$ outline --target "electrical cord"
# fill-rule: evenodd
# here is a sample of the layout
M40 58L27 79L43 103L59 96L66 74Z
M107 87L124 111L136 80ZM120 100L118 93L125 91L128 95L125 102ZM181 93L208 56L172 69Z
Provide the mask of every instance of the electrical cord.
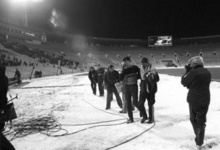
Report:
M139 137L145 133L149 131L153 128L154 128L156 124L154 121L154 123L151 127L147 129L135 136L129 139L114 146L108 148L105 150L108 150L118 147L131 141ZM117 114L108 112L103 110L96 107L90 103L84 100L82 100L94 108L103 112L113 115L115 115L127 118L127 117Z
M105 113L118 116L128 119L128 118L122 115L114 113L109 112L101 109L95 106L88 102L83 99L81 100L83 101L91 106L96 109Z
M13 138L12 136L11 141L15 139L16 138L21 138L31 134L40 133L48 136L57 137L61 136L72 135L80 132L83 131L97 127L106 126L110 126L124 124L125 122L113 124L103 124L104 123L114 122L122 120L125 120L123 119L108 120L106 121L96 122L81 124L62 124L58 123L56 118L53 116L41 117L43 116L38 116L38 117L30 119L17 119L15 123L10 127L8 131L4 131L4 134L7 135L12 135L13 133ZM96 124L101 124L103 125L97 125L89 127L70 133L65 129L62 128L62 126L78 126L93 125ZM54 133L61 132L61 131L65 132L59 135L54 135ZM112 114L114 113L109 113ZM13 132L12 130L13 127Z
M122 117L125 119L120 119L110 120L98 122L89 123L81 124L64 124L58 123L56 118L54 116L50 115L46 117L40 116L28 120L22 119L15 121L18 123L13 124L9 129L8 131L4 131L5 136L6 135L13 135L10 141L11 141L17 138L21 138L31 134L40 133L50 137L58 137L72 135L76 134L80 132L99 127L109 126L113 126L125 124L128 121L118 123L110 124L102 124L105 123L114 122L126 119L128 118L122 115L109 112L106 111L98 108L90 103L84 100L83 101L98 110L108 114ZM147 129L135 136L129 139L114 146L108 148L105 150L109 150L118 147L131 141L137 138L152 129L156 124L155 122L151 127ZM62 126L86 126L84 125L94 125L95 126L92 126L81 129L74 132L69 133L66 129L62 128ZM62 134L58 134L56 133L61 133L59 132L63 132ZM93 124L97 124L99 125L95 125Z
M111 120L96 122L89 123L79 124L62 124L62 126L83 126L96 124L100 124L109 122L113 122L123 120L125 119L114 119L116 120Z
M114 148L118 147L131 141L138 138L139 137L145 133L149 131L153 128L154 128L156 124L154 121L154 123L151 127L147 129L135 136L127 140L116 145L105 149L106 150L110 150Z
M62 128L62 126L78 126L87 125L98 124L108 122L113 122L122 120L123 119L112 120L101 122L92 123L84 124L62 124L58 123L54 116L49 116L47 117L42 117L26 120L28 121L21 121L16 123L11 126L8 131L4 131L4 133L6 136L11 135L13 135L10 141L11 141L17 138L21 138L31 134L40 133L46 135L50 137L57 137L71 135L90 129L99 127L108 126L112 126L124 124L127 122L123 122L112 124L108 124L96 125L92 126L73 132L69 133L67 130ZM61 132L65 132L61 134L55 134ZM12 129L13 127L13 131Z
M47 86L43 86L29 87L23 87L20 89L36 89L49 88L58 88L69 87L73 87L84 86L84 84L78 84L74 85L55 85Z

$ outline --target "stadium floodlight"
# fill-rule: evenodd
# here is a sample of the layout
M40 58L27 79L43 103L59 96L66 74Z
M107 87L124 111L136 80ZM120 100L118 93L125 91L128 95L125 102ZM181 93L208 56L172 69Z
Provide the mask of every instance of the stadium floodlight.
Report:
M11 0L12 2L17 3L23 3L23 4L27 2L27 1L38 2L42 2L44 0Z
M42 2L44 0L31 0L34 2Z
M16 7L18 5L19 7L19 4L23 6L21 7L24 7L24 12L25 26L28 27L28 23L27 10L27 2L41 2L44 0L11 0L12 3L16 4Z
M25 0L12 0L13 3L25 3L27 1Z

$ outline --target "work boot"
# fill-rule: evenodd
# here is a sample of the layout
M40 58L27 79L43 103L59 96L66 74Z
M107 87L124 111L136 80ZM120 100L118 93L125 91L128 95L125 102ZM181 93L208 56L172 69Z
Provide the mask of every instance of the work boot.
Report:
M127 113L122 110L118 112L121 113Z
M205 124L204 126L197 128L196 142L198 146L201 146L203 144L205 133Z
M143 118L141 121L141 123L145 123L145 122L147 119L148 118Z
M146 123L151 124L155 122L151 120L150 120Z
M127 124L133 123L134 121L130 119L127 121Z

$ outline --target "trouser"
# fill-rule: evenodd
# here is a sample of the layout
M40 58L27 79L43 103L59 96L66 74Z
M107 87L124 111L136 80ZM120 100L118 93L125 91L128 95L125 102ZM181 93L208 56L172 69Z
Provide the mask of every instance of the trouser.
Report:
M146 97L148 101L148 107L149 117L149 121L153 121L154 122L155 121L154 112L155 97L155 93L146 93Z
M95 93L96 95L96 82L95 81L91 81L91 87L94 95Z
M127 107L128 115L130 120L133 121L133 117L132 106L132 97L133 99L133 105L138 108L137 104L138 102L138 85L136 84L134 85L126 85L125 90L125 98L127 103Z
M14 146L9 142L11 141L8 141L6 137L3 135L2 131L4 127L4 123L1 123L0 126L0 150L15 150Z
M121 109L122 107L122 101L120 96L115 86L114 85L112 86L107 86L107 101L106 108L110 108L111 106L111 102L113 94L113 92L115 96L118 104Z
M140 91L138 104L138 108L140 112L140 115L143 116L144 119L147 119L148 118L147 115L145 107L146 96L147 94L146 89L146 85L144 80L142 80L140 86Z
M201 106L190 104L189 105L190 119L196 138L195 136L195 141L198 146L201 146L203 144L204 140L205 133L206 121L206 117L208 110L209 106Z
M103 82L98 82L98 86L100 95L104 95L104 91Z
M122 92L122 98L123 104L122 111L123 113L127 113L127 103L125 98L125 94L126 93Z
M122 92L122 100L123 104L122 107L122 111L123 113L127 113L127 102L125 96L125 92ZM134 110L134 105L132 103L132 110Z

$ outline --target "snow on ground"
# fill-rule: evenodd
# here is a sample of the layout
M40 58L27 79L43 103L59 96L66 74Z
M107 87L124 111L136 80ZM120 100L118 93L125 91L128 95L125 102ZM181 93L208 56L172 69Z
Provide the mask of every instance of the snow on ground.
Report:
M124 144L111 149L119 150L123 149L130 150L188 150L195 149L194 136L192 128L189 119L188 105L186 101L187 89L180 84L180 77L176 77L165 75L161 75L161 80L158 85L158 92L156 96L155 112L156 126L140 123L139 113L136 108L134 112L135 123L131 124L126 124L127 114L119 114L120 109L114 99L112 102L111 110L105 111L106 97L100 97L92 94L89 81L87 76L64 75L62 76L57 76L31 80L29 84L20 88L10 90L11 95L18 94L19 99L14 101L15 106L18 117L14 122L15 124L33 118L37 118L50 116L55 117L59 123L63 124L62 129L66 129L56 132L51 135L62 135L67 130L70 135L55 137L50 137L40 133L34 133L21 137L15 138L12 142L17 150L102 150L113 147L140 134L138 137ZM207 118L208 118L206 133L205 144L213 141L216 145L211 149L216 150L220 150L220 128L218 119L220 115L220 106L219 95L220 83L216 82L212 82L211 87L211 94L212 96L211 103ZM72 126L75 124L86 124L88 123L97 123L88 125ZM9 139L13 136L9 134ZM111 120L113 122L104 122Z

